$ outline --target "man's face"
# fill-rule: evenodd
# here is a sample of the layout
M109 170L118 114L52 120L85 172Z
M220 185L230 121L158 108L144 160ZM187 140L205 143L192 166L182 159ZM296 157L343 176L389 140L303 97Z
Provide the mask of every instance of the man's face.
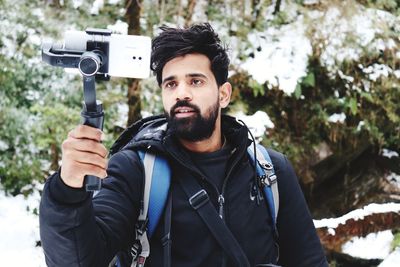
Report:
M182 57L175 58L167 62L164 67L162 73L162 81L161 85L164 110L168 119L170 128L174 131L178 138L190 141L200 141L209 138L212 134L215 128L216 122L220 115L220 91L210 67L210 61L205 55L199 54L189 54Z

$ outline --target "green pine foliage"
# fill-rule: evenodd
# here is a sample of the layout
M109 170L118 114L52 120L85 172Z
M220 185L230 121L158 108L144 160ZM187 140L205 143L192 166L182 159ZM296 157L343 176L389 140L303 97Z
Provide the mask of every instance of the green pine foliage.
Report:
M398 1L386 0L369 0L347 1L348 5L343 7L342 1L320 1L310 6L301 1L283 1L278 13L272 14L276 1L255 1L243 2L210 0L203 8L204 16L217 28L222 40L234 40L237 60L243 61L252 56L251 49L263 49L248 39L248 34L264 32L271 27L279 29L303 17L311 21L307 29L313 50L309 58L307 73L300 79L294 92L289 96L271 83L260 84L237 65L232 66L233 102L230 111L243 110L250 114L258 110L266 111L276 126L265 135L263 143L287 154L304 181L312 182L315 177L310 167L318 161L318 148L322 143L327 144L334 154L358 145L361 141L370 143L379 151L382 147L400 152L399 106L400 96L398 73L393 71L400 69L399 54L399 29L396 23L389 25L381 25L382 29L372 40L393 40L395 46L379 51L373 50L371 43L361 44L359 36L348 30L345 40L348 47L362 52L357 60L336 61L333 67L322 62L323 52L330 40L320 34L323 29L321 24L308 17L308 12L325 10L330 6L336 6L342 10L343 16L351 18L357 10L382 10L398 15L399 9ZM79 76L65 73L63 69L53 68L41 62L40 51L41 38L60 39L66 29L83 30L88 27L103 28L125 18L124 0L112 5L106 2L99 15L89 14L93 1L82 1L81 7L73 8L73 1L61 1L62 6L48 5L49 1L0 0L0 79L0 180L6 191L13 194L29 191L35 181L43 181L45 177L58 168L60 161L60 146L68 131L80 122L79 114L83 97L81 80ZM98 98L103 101L106 113L105 130L107 138L105 144L109 148L124 126L124 117L128 114L121 114L121 106L126 105L127 79L112 79L98 84ZM159 25L166 23L172 25L183 21L185 1L143 1L141 27L143 33L151 37ZM163 112L157 84L153 78L141 82L142 94L142 110L153 114ZM370 70L382 66L390 68L389 73L372 80ZM344 122L331 122L327 119L334 113L346 115Z
M98 27L103 28L121 18L119 6L105 6L104 11L108 16L94 17L89 13L91 4L84 1L79 9L72 8L72 1L66 1L65 6L56 7L47 5L42 1L0 1L0 30L0 125L0 181L6 192L14 195L22 193L27 194L32 191L37 181L42 183L47 176L59 168L61 153L61 143L66 138L68 131L80 122L80 112L83 99L82 81L78 75L65 73L63 69L50 67L41 61L41 39L50 38L54 40L61 38L65 29L76 29L83 30L88 27ZM106 118L106 131L113 131L112 122L118 114L113 111L111 100L120 101L121 97L117 99L104 97L106 101L105 106L110 111ZM107 89L101 83L98 87L100 95ZM105 143L110 146L111 142L108 138ZM116 138L111 134L110 138Z

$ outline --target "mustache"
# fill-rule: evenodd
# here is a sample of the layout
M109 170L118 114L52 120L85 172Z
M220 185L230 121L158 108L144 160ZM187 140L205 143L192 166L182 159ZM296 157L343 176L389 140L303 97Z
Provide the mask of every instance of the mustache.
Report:
M170 112L171 116L175 115L175 109L179 107L187 107L193 109L195 113L200 113L200 109L199 107L195 105L190 103L189 101L185 100L179 100L171 107Z

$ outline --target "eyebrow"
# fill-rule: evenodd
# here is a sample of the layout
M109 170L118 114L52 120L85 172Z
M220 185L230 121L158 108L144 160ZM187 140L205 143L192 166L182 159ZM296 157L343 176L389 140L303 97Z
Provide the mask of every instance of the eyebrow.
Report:
M185 77L191 77L189 78L199 77L203 78L208 79L207 76L201 73L188 73L190 74L186 74ZM163 78L162 85L169 81L176 79L176 76L174 75L170 75L172 76L169 76L164 79Z

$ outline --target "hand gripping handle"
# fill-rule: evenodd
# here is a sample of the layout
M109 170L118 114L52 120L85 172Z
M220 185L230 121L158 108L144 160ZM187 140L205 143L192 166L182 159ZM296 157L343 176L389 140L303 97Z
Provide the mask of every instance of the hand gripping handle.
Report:
M96 107L95 111L88 111L88 110L85 104L83 104L83 109L81 113L82 121L83 124L86 125L103 130L104 116L104 114L102 106L102 104L100 101L96 101ZM86 175L85 178L85 183L84 181L86 191L96 191L101 189L101 179L95 176L91 175Z

